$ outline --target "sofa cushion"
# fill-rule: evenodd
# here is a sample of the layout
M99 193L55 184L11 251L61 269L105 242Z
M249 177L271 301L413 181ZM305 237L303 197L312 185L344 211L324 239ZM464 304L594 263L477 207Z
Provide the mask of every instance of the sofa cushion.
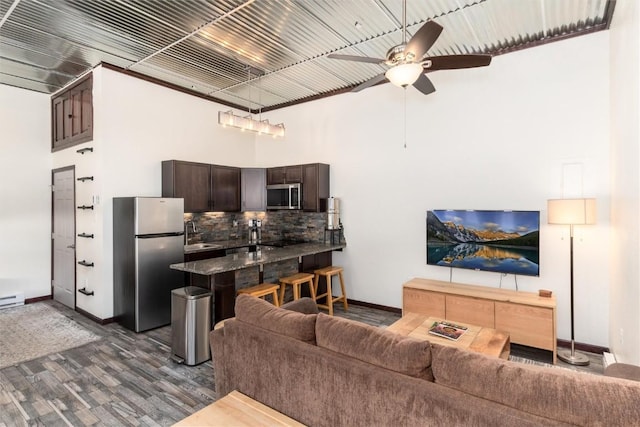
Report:
M469 394L503 404L532 414L549 418L576 425L627 425L638 422L630 408L640 408L640 385L630 381L618 380L591 374L576 372L570 370L527 365L490 357L462 349L434 344L432 348L433 357L432 366L435 382Z
M262 299L248 295L240 294L236 299L235 310L236 320L248 323L257 327L264 329L309 343L315 344L315 332L316 314L306 314L277 307Z
M316 337L317 345L364 362L417 378L421 378L432 381L430 342L407 337L369 325L347 319L334 317L321 313L317 316L316 327Z
M308 297L303 297L298 299L290 301L282 305L281 308L305 314L315 314L319 313L319 311L316 302L312 299Z

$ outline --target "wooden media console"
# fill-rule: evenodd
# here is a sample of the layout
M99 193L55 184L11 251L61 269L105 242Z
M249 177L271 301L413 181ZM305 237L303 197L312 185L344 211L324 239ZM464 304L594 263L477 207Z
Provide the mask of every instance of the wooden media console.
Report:
M556 361L557 336L556 331L556 297L541 297L536 293L462 284L419 278L414 278L403 285L403 314L414 313L491 328L510 333L510 342L551 351L554 365Z

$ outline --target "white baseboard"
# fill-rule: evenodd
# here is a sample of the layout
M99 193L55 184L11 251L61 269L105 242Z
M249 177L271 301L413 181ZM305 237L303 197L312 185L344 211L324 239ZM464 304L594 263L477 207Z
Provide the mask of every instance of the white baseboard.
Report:
M610 365L616 363L616 359L614 355L612 353L604 352L603 353L603 368L607 368Z

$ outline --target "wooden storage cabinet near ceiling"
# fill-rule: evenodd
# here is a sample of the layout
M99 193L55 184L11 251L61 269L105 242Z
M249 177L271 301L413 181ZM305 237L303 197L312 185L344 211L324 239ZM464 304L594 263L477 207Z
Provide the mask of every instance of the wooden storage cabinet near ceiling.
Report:
M185 213L215 211L236 212L240 210L240 168L174 160L162 161L162 197L180 197L184 198Z
M52 151L57 151L74 145L93 140L93 134L92 81L92 74L89 75L67 89L52 98Z
M543 298L536 293L453 283L433 280L416 278L403 285L403 314L409 312L501 330L509 333L511 342L552 351L554 364L556 361L557 336L556 331L556 297Z

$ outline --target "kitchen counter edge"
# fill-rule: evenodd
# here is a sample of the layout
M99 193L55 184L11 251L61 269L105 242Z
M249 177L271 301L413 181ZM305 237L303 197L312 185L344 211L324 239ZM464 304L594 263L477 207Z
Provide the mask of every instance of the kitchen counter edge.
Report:
M250 267L292 259L304 256L325 252L339 250L346 247L346 243L337 244L325 243L303 243L280 248L275 248L258 252L233 254L222 257L173 264L169 265L171 269L208 276L215 274L238 270Z

